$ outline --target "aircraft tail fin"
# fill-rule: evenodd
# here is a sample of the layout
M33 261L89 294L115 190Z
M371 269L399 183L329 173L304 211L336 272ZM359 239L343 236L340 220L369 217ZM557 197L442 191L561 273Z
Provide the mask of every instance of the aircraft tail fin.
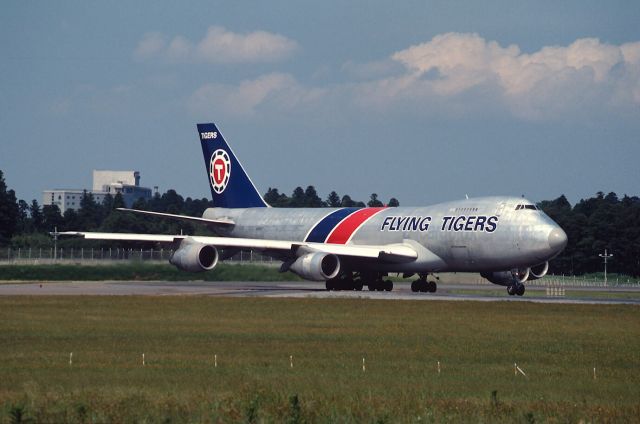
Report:
M197 124L197 125L214 206L226 208L268 207L231 149L214 123Z

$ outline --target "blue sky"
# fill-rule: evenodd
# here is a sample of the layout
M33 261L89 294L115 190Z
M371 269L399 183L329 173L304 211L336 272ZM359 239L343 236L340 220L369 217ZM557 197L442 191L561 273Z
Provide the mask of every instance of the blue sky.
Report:
M601 191L640 195L640 2L418 2L321 2L18 2L5 3L0 19L0 168L19 198L41 200L43 189L91 187L91 169L135 169L141 171L143 185L173 188L187 197L210 196L194 123L215 121L262 192L273 186L289 194L296 185L315 185L322 197L332 190L364 201L374 191L384 200L395 195L403 205L420 205L470 196L523 194L535 201L565 195L573 202Z

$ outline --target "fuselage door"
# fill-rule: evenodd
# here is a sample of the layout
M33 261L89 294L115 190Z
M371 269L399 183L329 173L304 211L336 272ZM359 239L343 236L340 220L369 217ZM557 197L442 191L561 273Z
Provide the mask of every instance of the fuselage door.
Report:
M504 210L506 205L506 203L505 202L501 202L498 206L495 213L496 216L500 216Z

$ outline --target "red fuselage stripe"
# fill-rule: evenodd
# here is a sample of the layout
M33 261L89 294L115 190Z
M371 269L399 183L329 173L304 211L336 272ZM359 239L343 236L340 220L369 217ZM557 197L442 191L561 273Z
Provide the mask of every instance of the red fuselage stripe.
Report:
M350 215L338 224L328 237L325 243L344 244L347 242L356 230L368 219L379 212L385 209L385 207L373 207L371 208L366 208L358 210Z

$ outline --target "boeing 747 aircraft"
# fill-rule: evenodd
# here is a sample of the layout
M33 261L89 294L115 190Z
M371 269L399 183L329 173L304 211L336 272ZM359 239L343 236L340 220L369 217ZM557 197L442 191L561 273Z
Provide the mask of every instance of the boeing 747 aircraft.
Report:
M563 250L567 242L567 235L558 225L527 199L514 197L486 197L460 200L423 207L311 208L272 208L266 204L215 124L197 124L214 206L206 210L201 218L154 212L124 209L131 212L202 223L213 229L218 237L176 235L79 232L58 233L100 240L139 241L173 244L176 249L169 262L181 270L195 272L212 270L220 260L227 259L242 250L254 250L282 261L281 272L290 271L308 280L325 281L327 290L362 290L365 285L370 290L393 290L393 283L385 278L391 273L400 273L407 277L418 275L411 287L414 292L436 292L435 272L477 272L493 283L507 287L509 295L524 295L526 281L543 277L547 273L549 261Z

